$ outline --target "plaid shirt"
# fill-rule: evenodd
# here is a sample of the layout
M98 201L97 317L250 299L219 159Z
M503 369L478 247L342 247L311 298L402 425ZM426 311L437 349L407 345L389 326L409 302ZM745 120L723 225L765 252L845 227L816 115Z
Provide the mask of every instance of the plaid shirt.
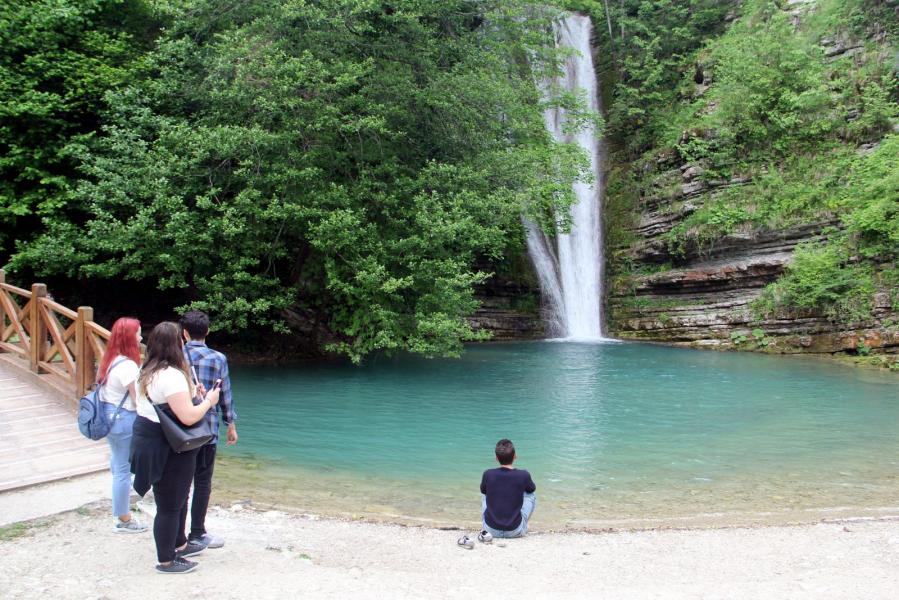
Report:
M225 423L231 425L236 419L236 414L234 410L227 360L224 354L208 348L203 342L191 341L184 346L185 357L189 365L195 370L200 382L207 390L211 390L214 383L217 379L221 379L222 383L219 402L214 409L207 412L205 418L209 420L215 437L211 443L218 442L219 420L218 416L220 412Z

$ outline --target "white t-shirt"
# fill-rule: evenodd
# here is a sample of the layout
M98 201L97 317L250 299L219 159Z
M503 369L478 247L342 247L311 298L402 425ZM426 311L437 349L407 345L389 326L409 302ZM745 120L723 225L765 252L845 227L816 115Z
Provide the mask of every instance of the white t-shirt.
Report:
M117 406L122 399L130 384L136 382L139 372L139 366L132 360L122 355L117 355L110 364L110 366L115 365L112 369L108 371L106 382L101 391L101 397L102 401L113 404ZM127 410L135 411L135 399L129 394L122 407ZM122 359L126 359L118 364L115 364Z
M142 394L138 389L137 413L142 416L158 424L159 420L155 410L150 404L163 404L167 402L167 397L180 392L189 392L188 380L183 372L173 367L167 367L154 373L147 385L147 395Z

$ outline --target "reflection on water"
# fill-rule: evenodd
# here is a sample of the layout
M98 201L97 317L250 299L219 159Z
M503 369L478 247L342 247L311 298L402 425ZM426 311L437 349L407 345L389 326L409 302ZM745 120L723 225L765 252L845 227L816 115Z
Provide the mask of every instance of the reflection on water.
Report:
M448 524L469 523L477 518L479 473L493 464L492 449L497 438L509 437L517 444L520 465L533 473L541 499L534 527L810 520L822 514L878 514L899 503L899 397L895 375L859 371L817 360L695 351L634 344L529 343L472 347L461 360L429 360L410 357L378 358L361 367L330 363L299 368L235 368L233 380L240 418L240 445L223 450L222 487L233 498L244 497L329 514L356 514Z

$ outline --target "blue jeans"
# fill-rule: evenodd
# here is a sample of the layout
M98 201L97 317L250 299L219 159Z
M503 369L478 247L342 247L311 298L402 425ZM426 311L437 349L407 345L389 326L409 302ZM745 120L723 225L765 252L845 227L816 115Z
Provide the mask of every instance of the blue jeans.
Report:
M514 538L523 536L527 532L529 519L535 508L536 504L536 493L524 493L521 511L522 520L518 528L511 531L499 530L489 527L484 519L484 514L486 511L486 495L482 494L482 525L483 529L492 534L494 538Z
M106 438L110 448L110 468L112 475L112 511L114 516L119 517L130 514L131 469L129 460L133 426L136 416L136 412L122 408L114 420L113 419L117 406L110 403L104 403L105 413L111 427L109 434Z

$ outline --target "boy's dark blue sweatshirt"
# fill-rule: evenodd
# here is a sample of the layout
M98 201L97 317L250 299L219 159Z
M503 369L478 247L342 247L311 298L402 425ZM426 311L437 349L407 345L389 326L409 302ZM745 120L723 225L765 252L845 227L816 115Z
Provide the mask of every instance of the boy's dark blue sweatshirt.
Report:
M491 528L504 531L512 531L518 528L521 523L521 512L524 492L531 493L535 491L536 487L527 470L501 467L487 470L483 473L480 489L481 493L485 494L487 507L484 516L486 524Z

